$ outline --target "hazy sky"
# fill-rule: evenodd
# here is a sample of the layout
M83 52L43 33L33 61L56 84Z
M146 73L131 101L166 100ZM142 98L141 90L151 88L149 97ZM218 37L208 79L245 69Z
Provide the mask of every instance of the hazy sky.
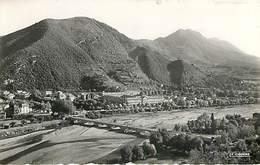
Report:
M0 0L0 35L4 35L28 26L46 18L66 18L78 16L84 16L94 18L115 28L129 37L135 39L140 39L144 38L149 39L166 36L181 28L184 29L191 29L200 32L207 37L215 37L223 40L227 40L245 52L249 54L255 55L260 57L260 0Z

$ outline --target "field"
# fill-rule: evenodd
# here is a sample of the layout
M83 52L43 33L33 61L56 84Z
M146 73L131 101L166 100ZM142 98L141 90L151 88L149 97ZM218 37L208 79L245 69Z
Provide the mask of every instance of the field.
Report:
M256 112L260 112L260 106L259 104L256 104L252 105L246 105L240 106L228 107L221 109L217 109L213 107L208 108L194 109L190 110L174 111L155 112L147 112L125 115L127 114L120 114L112 116L99 119L97 120L108 122L117 122L115 123L131 126L141 127L152 128L156 129L157 128L164 128L171 129L175 126L174 125L178 123L182 124L187 123L188 120L196 119L199 116L204 113L208 113L209 114L214 113L215 118L223 118L225 115L230 114L239 114L245 117L252 117L252 114Z
M16 137L3 140L0 140L0 164L4 164L11 163L19 164L30 163L37 164L70 163L78 163L82 164L85 163L90 162L106 155L112 152L123 144L137 140L138 139L134 136L122 134L117 133L95 128L89 128L81 126L74 125L72 126L66 127L56 130L46 130L33 133L26 135Z

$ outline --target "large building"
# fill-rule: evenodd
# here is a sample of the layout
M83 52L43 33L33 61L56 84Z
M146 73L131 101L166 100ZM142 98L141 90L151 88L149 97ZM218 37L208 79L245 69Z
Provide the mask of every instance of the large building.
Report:
M102 95L105 96L112 96L116 97L127 96L133 96L141 94L140 93L140 91L136 90L127 90L129 91L119 92L102 92Z
M33 111L32 110L32 109L29 105L29 103L25 102L21 103L17 103L19 104L15 105L15 110L16 114L27 114Z
M125 100L128 105L146 104L152 104L161 103L165 101L164 97L160 95L155 95L157 96L138 96L130 97L126 97Z

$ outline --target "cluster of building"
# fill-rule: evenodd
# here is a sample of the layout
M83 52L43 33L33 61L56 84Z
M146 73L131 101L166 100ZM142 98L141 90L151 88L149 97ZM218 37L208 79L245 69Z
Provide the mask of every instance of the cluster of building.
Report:
M44 110L36 109L33 107L37 107L34 105L45 104L44 102L39 102L31 101L30 99L31 93L26 91L18 90L14 92L9 92L11 91L3 90L5 91L0 91L0 119L4 119L11 116L9 115L11 114L18 115L22 114L41 113L50 113L51 109L49 107L49 110Z
M136 90L121 92L99 92L77 91L63 91L47 90L39 93L41 98L40 100L32 102L31 96L34 94L26 91L18 90L16 92L4 91L0 91L0 116L5 118L5 113L8 108L10 108L10 102L13 102L16 115L17 114L40 113L50 113L52 108L46 108L42 110L35 108L34 104L40 104L49 105L46 107L50 107L50 102L57 100L69 100L74 103L82 103L82 105L91 104L91 106L83 106L85 110L106 109L106 107L115 107L115 109L119 107L153 106L157 106L166 105L162 108L169 107L183 107L185 108L214 106L225 105L231 105L240 104L255 103L257 99L251 98L219 98L215 96L215 98L208 97L198 97L195 95L182 95L178 93L166 91L167 90L149 91L144 90L140 91ZM97 103L101 100L99 98L104 96L106 97L109 96L119 98L124 101L117 104L114 103L106 102L105 105L98 104L99 108L88 101L92 100L96 100Z

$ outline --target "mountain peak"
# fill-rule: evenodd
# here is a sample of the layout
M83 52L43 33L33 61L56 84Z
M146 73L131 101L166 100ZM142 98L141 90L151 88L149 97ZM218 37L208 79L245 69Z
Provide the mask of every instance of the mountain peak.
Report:
M189 29L180 29L170 35L168 36L176 36L185 37L186 36L187 37L192 36L199 37L203 37L204 39L204 36L200 33L196 31Z

